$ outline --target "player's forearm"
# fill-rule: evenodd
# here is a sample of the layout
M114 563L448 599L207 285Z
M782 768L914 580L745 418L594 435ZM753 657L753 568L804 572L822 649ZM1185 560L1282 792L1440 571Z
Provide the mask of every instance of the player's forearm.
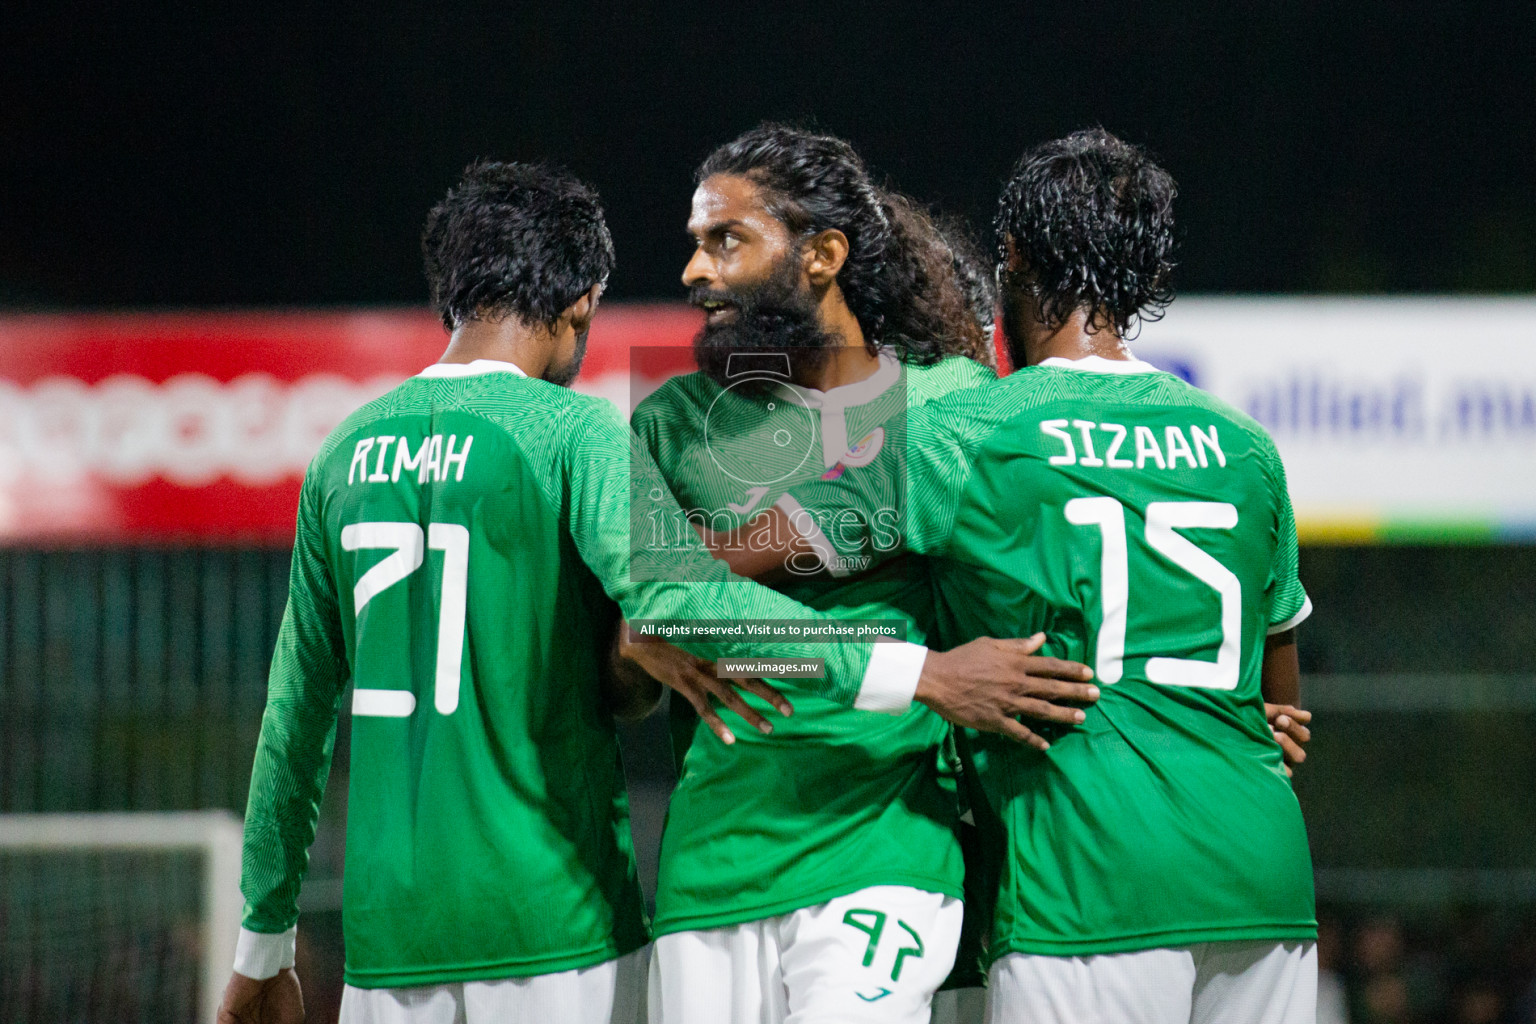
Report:
M264 716L253 771L245 823L242 869L242 891L248 903L244 926L260 933L280 932L292 926L298 917L297 897L308 863L308 848L313 842L334 747L337 705L333 703L328 710L301 707L284 701L271 701Z
M690 620L700 627L688 634L662 638L695 655L706 659L770 657L825 660L825 686L816 691L832 700L851 705L857 701L874 644L834 642L838 635L827 632L841 624L765 587L729 575L723 565L708 559L701 550L699 556L718 568L716 579L685 582L666 581L632 585L615 595L631 624L641 620ZM766 634L753 629L772 621L791 622L812 640ZM810 688L815 688L814 680L806 680Z
M290 581L290 599L279 634L268 684L268 698L258 741L245 820L241 888L246 900L245 930L259 934L281 933L297 922L299 889L308 864L308 849L313 840L332 756L345 677L345 660L336 631L328 628L329 615L304 610L314 603L296 599L302 591L316 592L301 561L302 549L296 549L296 566Z
M1295 629L1267 637L1261 676L1261 691L1265 702L1271 704L1300 706L1300 673Z
M813 574L809 571L796 572L791 569L821 571L824 567L812 546L793 526L785 513L775 505L745 525L730 532L715 532L700 526L699 531L703 543L716 558L725 562L734 574L762 582L775 582L790 578Z
M236 972L253 979L268 979L294 963L299 890L308 865L308 849L313 841L334 745L339 696L327 708L279 697L269 700L257 749L245 821L241 885L246 904L234 965Z

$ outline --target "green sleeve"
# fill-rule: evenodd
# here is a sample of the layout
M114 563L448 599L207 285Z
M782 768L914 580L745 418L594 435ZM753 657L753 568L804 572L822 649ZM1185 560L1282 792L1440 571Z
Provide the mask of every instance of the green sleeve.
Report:
M724 563L713 558L686 521L657 466L609 403L595 402L579 410L583 420L579 442L566 445L564 472L569 483L569 528L582 557L630 621L650 619L692 619L730 622L758 619L835 621L767 588L731 574ZM747 637L708 643L674 641L694 653L709 657L767 656L825 658L827 675L821 694L846 706L855 704L871 655L871 644L768 641Z
M1311 613L1311 603L1299 579L1297 534L1292 504L1289 494L1283 462L1271 439L1264 435L1260 449L1264 457L1276 506L1276 543L1267 592L1269 608L1268 624L1270 633L1282 632L1294 627Z
M254 932L275 933L291 928L298 918L297 900L318 820L320 804L330 766L341 699L348 675L335 586L325 559L318 498L311 479L306 479L300 498L288 600L269 675L268 696L257 747L245 821L241 889L246 901L243 926Z
M631 418L631 427L650 457L660 466L676 465L690 442L706 434L705 416L698 401L698 382L685 376L669 379L637 405Z
M814 480L795 488L777 503L801 534L818 550L834 575L845 575L848 567L866 566L904 550L921 554L940 554L952 533L962 492L973 471L964 433L955 428L957 413L949 403L924 405L886 423L887 436L881 451L868 466L848 468L835 479Z
M645 449L654 460L660 461L663 438L662 424L668 413L671 403L667 401L670 392L667 384L643 400L637 405L631 418L631 427Z

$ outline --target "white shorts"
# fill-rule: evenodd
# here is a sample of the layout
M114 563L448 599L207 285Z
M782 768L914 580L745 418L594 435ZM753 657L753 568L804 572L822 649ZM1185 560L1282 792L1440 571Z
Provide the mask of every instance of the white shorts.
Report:
M400 988L363 989L348 985L344 988L339 1024L522 1024L526 1022L558 1022L562 1024L645 1024L645 990L650 947L644 947L625 956L585 968L534 976Z
M1009 954L990 967L987 1024L1301 1024L1316 1024L1317 966L1314 942L1227 941L1084 957Z
M721 928L668 934L656 939L649 986L650 1024L810 1024L870 1022L881 1024L929 1024L931 999L953 966L963 913L961 900L904 886L875 886L811 907L767 919Z

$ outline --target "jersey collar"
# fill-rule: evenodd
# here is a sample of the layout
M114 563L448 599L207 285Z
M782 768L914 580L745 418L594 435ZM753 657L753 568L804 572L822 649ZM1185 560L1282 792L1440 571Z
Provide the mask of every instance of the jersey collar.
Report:
M799 397L810 408L831 409L839 410L868 403L884 393L901 378L902 365L890 348L882 348L878 354L879 365L868 378L822 391L817 389L801 387L791 383L780 383L780 387Z
M1087 372L1121 374L1132 374L1160 372L1157 367L1140 360L1113 360L1095 355L1089 355L1076 360L1070 360L1063 357L1050 357L1037 364L1042 367L1053 367Z
M468 363L438 363L427 367L416 376L424 378L455 378L479 375L496 372L509 372L521 377L527 377L526 373L512 362L486 359L478 359Z

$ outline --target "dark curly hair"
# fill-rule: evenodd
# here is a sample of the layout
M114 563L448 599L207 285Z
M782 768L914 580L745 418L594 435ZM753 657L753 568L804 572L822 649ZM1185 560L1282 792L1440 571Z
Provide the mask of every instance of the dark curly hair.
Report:
M1059 328L1079 309L1089 312L1090 329L1110 328L1124 338L1137 320L1157 320L1172 300L1174 179L1142 150L1097 127L1037 146L1022 155L1003 191L995 222L997 260L1002 269L1008 265L1008 242L1011 238L1022 265L1007 278L1009 286L1025 289L1036 299L1042 324Z
M984 247L968 223L957 216L944 215L935 219L934 223L950 255L952 272L977 328L976 342L982 347L976 352L965 352L969 357L996 369L997 352L994 341L998 301L997 279L993 266L986 256Z
M550 326L594 284L604 284L615 263L614 248L596 191L565 171L544 165L480 160L470 165L457 185L429 213L421 239L432 305L449 331L473 319L496 321L513 315L527 324Z
M890 344L903 361L925 366L951 354L973 355L986 348L954 269L952 254L927 213L906 197L875 186L864 163L847 141L833 136L784 125L764 124L713 151L695 172L696 183L720 174L745 177L756 184L770 213L799 239L833 228L848 238L850 252L838 276L839 286L871 349Z

